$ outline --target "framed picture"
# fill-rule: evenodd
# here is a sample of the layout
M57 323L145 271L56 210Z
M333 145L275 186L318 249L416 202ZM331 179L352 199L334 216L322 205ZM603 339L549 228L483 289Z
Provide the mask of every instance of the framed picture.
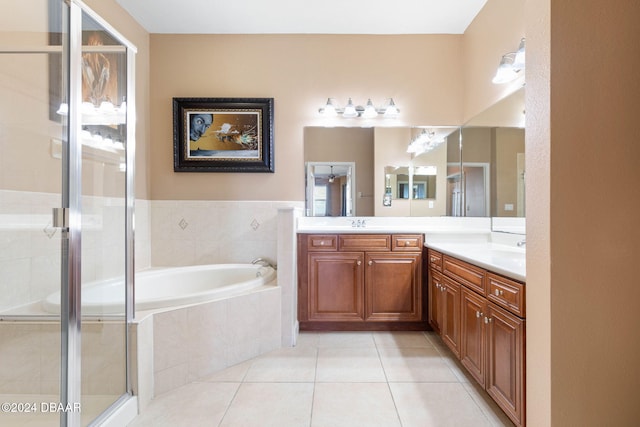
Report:
M174 172L274 172L273 121L273 98L173 98L174 162Z

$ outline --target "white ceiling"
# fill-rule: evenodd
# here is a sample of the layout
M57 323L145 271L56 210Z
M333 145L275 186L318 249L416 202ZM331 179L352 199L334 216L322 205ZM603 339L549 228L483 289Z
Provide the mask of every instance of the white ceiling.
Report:
M274 0L116 0L125 9L150 33L235 34L462 34L488 0Z

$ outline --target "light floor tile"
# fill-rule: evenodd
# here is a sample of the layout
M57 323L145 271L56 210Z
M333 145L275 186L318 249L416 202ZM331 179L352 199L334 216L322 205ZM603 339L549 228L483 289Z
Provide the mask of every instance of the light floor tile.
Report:
M204 377L199 380L201 382L242 382L244 379L253 362L253 359L232 366L223 370Z
M288 427L393 426L412 427L471 426L512 427L509 420L485 392L467 375L455 357L434 334L406 332L302 332L295 348L283 348L231 367L202 379L156 397L131 426L224 426L261 427L269 426Z
M388 427L401 426L388 385L384 383L318 383L315 388L311 427L351 427L356 426L379 427Z
M433 344L426 337L423 332L415 331L417 332L374 332L373 337L377 347L408 348L424 348L426 347L433 348Z
M150 404L143 414L139 415L130 426L135 427L165 427L217 426L222 419L240 384L236 383L204 383L200 382L189 384L158 397Z
M253 426L260 427L309 427L311 419L311 408L314 384L310 383L242 383L235 397L221 423L219 427L249 427Z
M336 347L345 348L375 348L375 343L371 332L317 332L317 346L320 348L338 348Z
M316 379L317 382L386 382L386 378L376 348L319 348L318 357Z
M296 347L292 348L283 348L269 353L254 360L245 378L245 382L314 382L316 373L317 349L310 347Z
M389 382L456 382L459 380L437 350L432 348L379 348L380 356L385 373Z
M403 427L491 427L489 421L471 397L460 383L389 383L390 387Z
M504 412L500 409L490 396L475 382L462 383L462 385L488 419L491 425L495 427L514 427L514 425Z

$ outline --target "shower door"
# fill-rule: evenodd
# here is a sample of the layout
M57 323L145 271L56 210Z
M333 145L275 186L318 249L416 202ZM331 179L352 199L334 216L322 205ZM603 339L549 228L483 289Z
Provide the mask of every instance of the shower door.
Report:
M3 402L0 425L88 425L102 419L130 396L128 376L127 332L132 313L133 253L133 143L132 108L134 48L79 0L23 0L19 2L0 2L0 362L0 397ZM93 282L110 282L113 296L95 294ZM103 308L103 299L113 300L107 313Z
M129 325L127 314L127 283L131 287L133 273L132 192L133 126L129 126L133 104L133 52L133 48L110 25L86 8L74 8L72 3L71 20L71 81L83 83L71 86L71 95L79 105L78 124L69 123L77 133L77 144L81 151L76 201L81 214L81 293L81 367L80 384L83 413L90 410L95 416L83 418L83 425L126 396L130 388L127 382L127 335ZM81 50L77 52L73 47L74 37ZM80 18L79 22L74 20L75 14ZM74 77L74 70L80 74Z

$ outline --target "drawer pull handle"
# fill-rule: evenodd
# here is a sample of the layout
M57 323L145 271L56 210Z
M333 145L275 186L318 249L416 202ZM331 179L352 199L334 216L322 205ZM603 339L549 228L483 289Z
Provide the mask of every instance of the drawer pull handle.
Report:
M494 293L497 296L502 296L504 292L502 290L496 289L495 288Z

